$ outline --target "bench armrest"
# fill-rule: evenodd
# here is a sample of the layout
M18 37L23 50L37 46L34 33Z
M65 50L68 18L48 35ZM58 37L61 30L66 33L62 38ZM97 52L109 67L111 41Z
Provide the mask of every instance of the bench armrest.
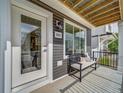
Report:
M89 57L94 61L97 61L99 59L97 58Z
M82 65L84 65L80 62L77 62L77 64Z

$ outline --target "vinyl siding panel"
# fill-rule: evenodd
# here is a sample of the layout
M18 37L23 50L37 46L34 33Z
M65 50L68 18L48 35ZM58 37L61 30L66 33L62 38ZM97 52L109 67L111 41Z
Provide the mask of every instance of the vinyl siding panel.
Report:
M87 51L90 56L91 54L91 29L87 29L86 36L87 42L86 40L87 47Z
M63 33L64 29L63 31L64 26L63 28L64 21L64 17L63 19L59 14L58 16L55 12L53 15L53 79L56 79L66 74L67 74L67 62L65 61L64 60L61 66L57 66L57 61L63 60L63 48L64 50L63 45L63 41L64 43L63 38ZM55 36L55 32L59 32L62 33L62 38L56 38ZM62 29L59 29L56 25L56 21L60 21L62 24Z

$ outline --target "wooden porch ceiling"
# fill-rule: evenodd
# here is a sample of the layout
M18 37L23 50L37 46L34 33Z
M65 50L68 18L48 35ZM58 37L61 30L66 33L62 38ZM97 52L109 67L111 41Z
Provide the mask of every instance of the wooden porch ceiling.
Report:
M122 17L120 0L58 0L62 3L67 7L69 8L83 18L90 22L91 24L95 26L99 26L111 23L117 21L122 20Z

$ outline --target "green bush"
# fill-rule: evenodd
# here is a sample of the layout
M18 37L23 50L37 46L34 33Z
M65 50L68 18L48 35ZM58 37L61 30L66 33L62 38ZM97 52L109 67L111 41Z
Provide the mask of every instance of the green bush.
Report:
M111 58L110 60L109 56L104 56L99 58L99 62L100 64L109 65L110 63L108 62L111 62Z
M116 40L112 42L112 43L108 45L108 50L112 52L118 52L118 39L116 39ZM116 33L117 38L118 36L118 34ZM113 40L108 41L111 42Z

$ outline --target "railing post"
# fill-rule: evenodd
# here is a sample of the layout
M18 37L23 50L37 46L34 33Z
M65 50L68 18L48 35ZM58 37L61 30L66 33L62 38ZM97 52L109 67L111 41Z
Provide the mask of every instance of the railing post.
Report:
M118 66L118 53L116 53L116 70Z
M94 60L94 50L93 52L93 62Z

